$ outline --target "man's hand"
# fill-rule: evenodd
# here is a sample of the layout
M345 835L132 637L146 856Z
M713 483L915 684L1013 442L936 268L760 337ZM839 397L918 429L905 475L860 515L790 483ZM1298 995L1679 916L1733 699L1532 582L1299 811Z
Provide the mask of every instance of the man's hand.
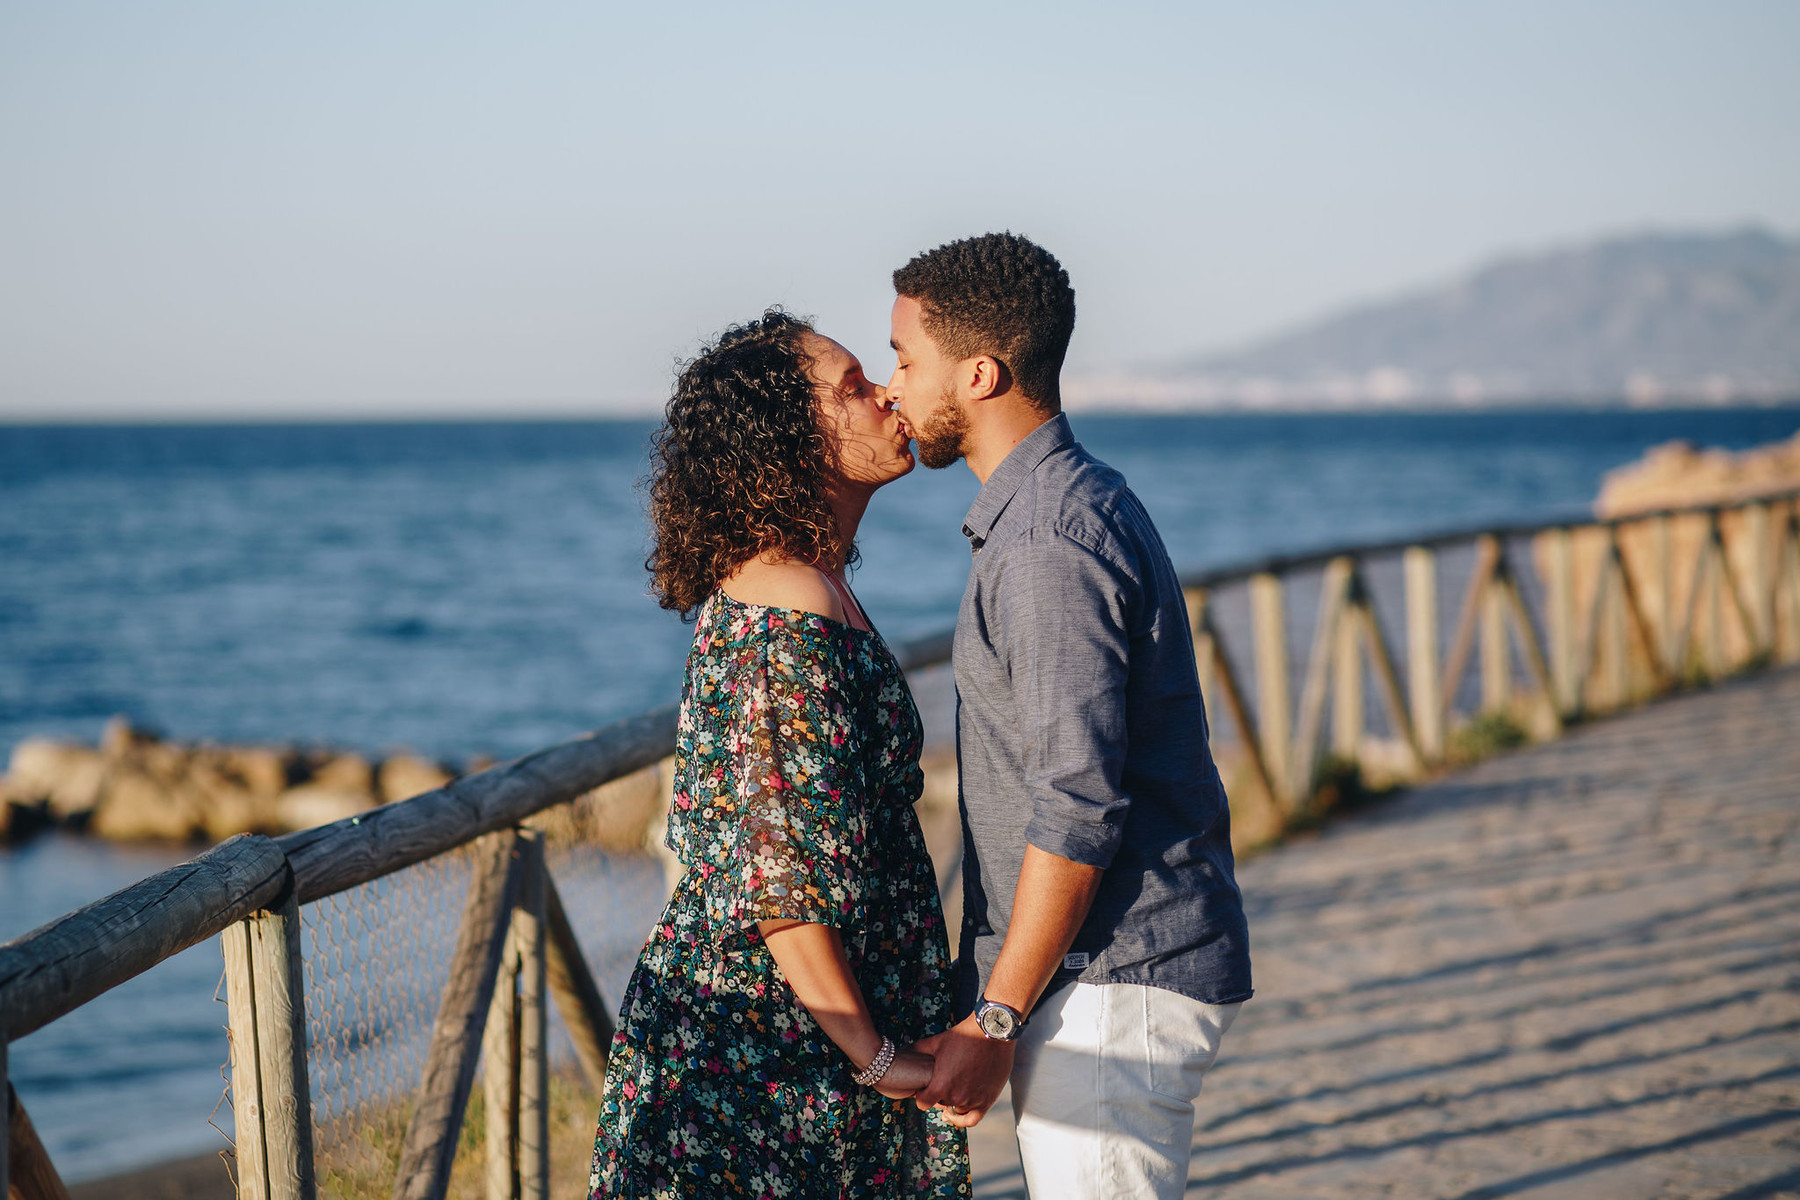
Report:
M1012 1072L1016 1042L991 1039L984 1035L972 1015L949 1030L917 1042L915 1049L935 1055L935 1066L929 1083L913 1097L919 1108L946 1107L946 1118L953 1124L965 1128L975 1125L998 1098Z

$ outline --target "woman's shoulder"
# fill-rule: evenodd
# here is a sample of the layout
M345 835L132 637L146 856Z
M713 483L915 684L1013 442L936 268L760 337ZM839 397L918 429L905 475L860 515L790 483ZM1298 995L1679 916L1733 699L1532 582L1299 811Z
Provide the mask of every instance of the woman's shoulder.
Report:
M721 583L720 590L737 602L762 608L806 613L842 624L846 618L841 601L819 570L808 564L790 561L772 562L754 559L742 565Z

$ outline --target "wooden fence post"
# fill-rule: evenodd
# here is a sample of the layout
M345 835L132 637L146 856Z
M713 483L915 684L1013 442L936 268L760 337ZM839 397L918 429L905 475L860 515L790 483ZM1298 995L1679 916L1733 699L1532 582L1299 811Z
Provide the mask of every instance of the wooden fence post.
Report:
M520 893L513 917L513 935L519 951L519 1090L518 1109L520 1179L520 1200L549 1200L549 1084L546 991L546 910L547 874L543 833L537 829L521 830L522 873Z
M1347 760L1357 760L1360 756L1366 723L1364 708L1364 687L1359 640L1361 632L1356 622L1341 617L1337 624L1333 649L1333 726L1332 747L1335 754Z
M1715 680L1726 674L1724 630L1725 575L1729 569L1719 529L1718 515L1715 510L1708 518L1706 550L1713 565L1708 577L1707 616L1702 628L1703 658L1708 678Z
M291 891L273 910L256 913L221 934L226 967L236 1145L239 1165L239 1195L247 1200L312 1200L316 1196L310 1090L307 1068L303 970L301 960L301 928L297 899Z
M1422 758L1434 762L1441 758L1443 751L1444 707L1439 685L1439 625L1436 556L1432 550L1423 546L1412 546L1405 551L1404 562L1407 626L1407 661L1411 716Z
M1499 585L1500 576L1506 570L1504 557L1496 550L1496 571L1483 588L1480 615L1480 636L1481 708L1486 711L1504 710L1511 699L1511 659L1506 636L1503 594Z
M1701 671L1711 676L1716 666L1708 657L1710 650L1706 618L1710 608L1716 616L1717 591L1713 577L1716 571L1713 546L1709 527L1702 529L1681 618L1676 631L1675 650L1670 662L1671 669L1679 676L1687 671L1690 663L1697 663Z
M519 1089L519 1022L518 989L519 960L515 929L508 934L486 1019L481 1052L485 1114L486 1181L488 1200L516 1200L519 1179L518 1103Z
M1355 561L1345 555L1329 561L1322 579L1318 615L1302 693L1298 722L1285 770L1288 791L1287 812L1291 814L1308 798L1314 785L1323 715L1338 630L1344 623L1344 615L1356 572Z
M547 1200L548 1156L548 1076L545 998L545 896L547 885L542 831L534 829L519 830L519 885L482 1037L485 1112L486 1184L489 1200Z
M1637 647L1641 660L1649 673L1649 692L1658 695L1670 685L1670 673L1656 644L1654 632L1645 616L1637 585L1621 553L1615 536L1610 543L1610 554L1616 569L1618 594L1623 610L1624 637Z
M1575 715L1580 706L1582 684L1575 611L1572 536L1568 528L1561 527L1545 531L1542 542L1545 571L1547 622L1549 637L1550 672L1553 683L1554 703L1564 717Z
M1675 603L1673 583L1672 519L1664 513L1650 520L1651 548L1651 571L1647 608L1658 652L1665 663L1671 660L1674 648Z
M1292 810L1296 785L1289 777L1291 711L1282 580L1272 573L1260 572L1251 577L1249 585L1251 603L1258 710L1257 722L1264 767L1279 808L1285 813Z
M256 1012L252 962L247 920L229 927L220 934L227 994L229 1047L231 1067L230 1091L234 1123L233 1143L236 1165L238 1200L269 1200L268 1163L256 1028Z

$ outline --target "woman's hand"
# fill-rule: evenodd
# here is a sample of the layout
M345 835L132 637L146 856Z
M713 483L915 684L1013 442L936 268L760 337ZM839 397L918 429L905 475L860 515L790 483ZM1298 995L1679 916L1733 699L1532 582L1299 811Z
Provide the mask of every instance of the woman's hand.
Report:
M898 1052L882 1079L873 1086L884 1096L895 1100L911 1098L931 1080L935 1062L931 1055L909 1048Z

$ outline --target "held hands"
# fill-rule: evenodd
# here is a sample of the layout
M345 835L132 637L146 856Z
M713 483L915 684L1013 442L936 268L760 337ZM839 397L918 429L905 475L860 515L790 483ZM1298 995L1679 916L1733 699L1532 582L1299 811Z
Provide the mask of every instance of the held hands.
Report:
M933 1073L934 1061L931 1055L909 1047L897 1053L885 1074L874 1086L881 1095L896 1100L911 1098L930 1081Z
M1011 1075L1016 1042L988 1039L972 1016L943 1033L922 1039L914 1047L936 1057L930 1081L912 1096L920 1109L944 1108L946 1120L965 1129L977 1124L998 1098Z

